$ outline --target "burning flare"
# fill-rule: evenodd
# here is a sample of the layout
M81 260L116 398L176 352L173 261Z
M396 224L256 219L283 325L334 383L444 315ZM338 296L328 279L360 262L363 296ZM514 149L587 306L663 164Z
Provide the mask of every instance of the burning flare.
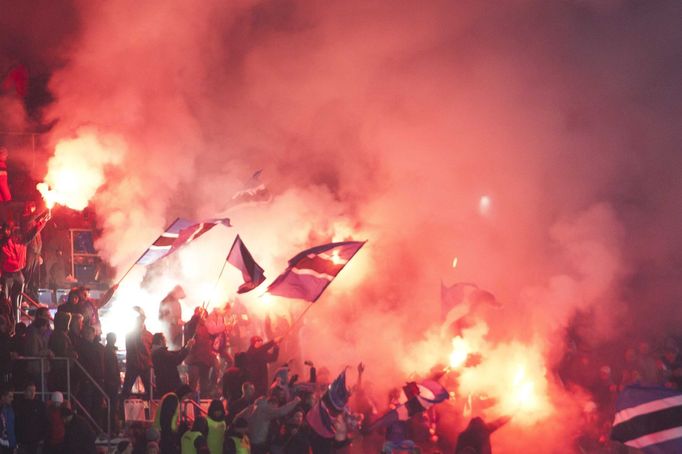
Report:
M80 130L75 138L60 140L55 147L55 152L48 164L48 172L43 182L36 185L49 209L53 208L56 203L77 210L82 210L88 206L90 200L105 182L105 170L107 166L120 164L124 155L125 147L120 139L109 137L104 138L98 135L92 130Z

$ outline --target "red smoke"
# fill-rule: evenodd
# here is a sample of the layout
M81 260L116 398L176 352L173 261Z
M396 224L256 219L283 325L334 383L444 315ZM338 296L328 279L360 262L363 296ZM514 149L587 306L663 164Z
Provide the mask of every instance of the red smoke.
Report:
M485 314L492 345L538 345L549 368L561 347L558 335L576 309L595 310L594 343L628 332L659 331L675 322L668 311L680 289L679 268L682 181L679 177L679 66L669 63L681 44L674 1L645 6L618 1L516 1L491 5L480 2L357 2L267 1L141 2L128 0L106 3L76 2L70 45L49 54L66 55L67 64L55 68L49 87L56 98L48 117L59 120L51 133L52 143L83 139L83 131L114 140L122 155L110 160L110 149L92 161L93 172L106 178L91 199L104 232L97 247L122 273L175 216L206 218L222 214L230 197L255 169L262 168L275 196L271 204L234 212L233 223L271 279L299 249L334 239L369 239L368 245L309 314L303 333L306 355L334 367L366 361L370 378L386 387L402 382L409 362L421 372L448 360L451 343L438 337L439 282L472 281L493 292L504 305ZM147 284L144 300L152 307L181 278L192 302L200 302L231 240L208 236ZM559 452L567 434L509 427L495 435L511 451L525 440L534 447L560 445L537 452ZM569 398L549 383L548 389L560 412L552 427L570 427L575 409L560 403ZM628 322L653 302L662 307L641 326ZM132 274L129 292L135 292L142 275ZM245 301L264 311L256 296ZM222 298L234 287L225 281ZM269 306L287 307L277 299Z

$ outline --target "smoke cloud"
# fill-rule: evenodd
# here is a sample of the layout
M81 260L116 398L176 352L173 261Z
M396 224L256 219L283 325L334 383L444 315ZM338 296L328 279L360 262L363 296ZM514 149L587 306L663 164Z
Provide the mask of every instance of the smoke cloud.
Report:
M132 289L117 301L119 309L144 300L151 308L180 280L186 286L190 303L205 300L235 232L239 233L272 279L293 255L311 245L352 238L369 242L306 317L302 333L305 355L336 370L362 360L368 363L368 377L386 387L400 384L410 372L423 372L448 361L451 340L439 338L439 282L473 281L496 294L504 307L484 310L489 342L500 342L499 352L519 343L533 343L551 366L561 330L577 310L594 312L589 340L599 342L624 336L660 333L680 322L675 306L680 291L682 232L680 157L681 3L674 1L516 1L491 4L470 1L398 2L374 1L316 2L303 0L167 2L121 0L116 2L75 1L66 23L78 24L67 31L57 19L44 27L62 37L63 46L28 56L52 67L50 89L55 98L46 116L57 121L50 134L52 144L82 138L82 129L115 140L121 159L91 159L104 165L92 170L107 177L91 200L102 228L99 251L122 274L172 218L211 218L227 211L230 196L260 167L274 197L270 204L232 211L234 232L211 233L147 277L144 293ZM300 312L305 305L274 300L269 307L252 294L242 301L257 312ZM532 435L536 446L550 447L568 435L551 431ZM218 290L220 300L235 288L239 276L228 273ZM555 419L555 427L570 427L577 413L566 409ZM565 409L563 393L553 390L554 408ZM503 436L499 435L512 453L520 438ZM142 282L142 269L130 276L130 288ZM480 197L488 196L488 209L479 212Z

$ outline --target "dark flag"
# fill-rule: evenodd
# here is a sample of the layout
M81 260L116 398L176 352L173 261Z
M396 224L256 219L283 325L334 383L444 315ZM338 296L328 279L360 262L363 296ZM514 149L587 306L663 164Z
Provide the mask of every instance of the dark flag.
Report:
M237 235L226 260L242 272L244 282L238 289L239 294L247 292L259 286L265 280L264 271L255 261L241 239L239 235Z
M625 388L619 395L617 399L611 439L622 443L630 447L636 448L647 454L670 454L682 452L682 395L679 391L658 387L648 387L633 385Z
M268 288L268 293L289 298L298 298L312 302L316 301L325 289L366 242L350 241L322 245L303 251L291 259L287 268Z
M230 227L230 220L226 218L222 219L216 219L198 223L195 221L178 218L170 225L162 235L158 237L141 258L135 263L140 265L147 266L177 251L178 249L204 234L215 226L221 224Z
M317 434L324 438L331 438L335 436L334 419L343 412L350 396L350 393L346 386L346 369L333 381L329 388L313 407L308 412L305 417L308 424Z

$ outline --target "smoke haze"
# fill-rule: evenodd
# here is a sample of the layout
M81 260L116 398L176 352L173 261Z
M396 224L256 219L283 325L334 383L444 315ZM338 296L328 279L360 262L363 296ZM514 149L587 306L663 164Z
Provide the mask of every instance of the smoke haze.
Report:
M682 3L675 1L610 1L408 2L372 1L318 2L304 0L168 2L122 0L115 2L74 1L68 8L55 8L54 2L31 2L42 21L31 25L42 32L12 51L16 57L51 69L50 90L55 99L44 115L57 121L49 136L53 145L91 133L113 139L118 144L112 155L91 160L106 181L92 198L103 233L97 247L121 275L174 217L214 218L227 210L230 196L260 167L274 197L271 203L230 212L235 231L206 235L180 257L202 265L194 275L177 263L140 297L155 305L179 279L187 281L189 301L202 301L236 232L240 233L270 279L285 267L286 260L304 248L331 240L370 240L306 317L304 354L333 369L365 360L370 379L398 386L409 372L426 372L437 362L446 363L450 344L437 337L440 280L474 282L496 294L504 307L485 311L490 340L532 342L547 356L576 309L595 311L589 338L595 343L630 334L644 335L665 332L681 322L676 306L682 274L682 220L680 163L682 89ZM9 54L9 36L26 36L27 13L11 5L1 48ZM261 313L266 310L254 294L243 300ZM235 287L238 275L228 275L221 296ZM488 195L490 208L479 212L479 199ZM536 446L551 446L550 435ZM142 282L139 269L130 281Z

